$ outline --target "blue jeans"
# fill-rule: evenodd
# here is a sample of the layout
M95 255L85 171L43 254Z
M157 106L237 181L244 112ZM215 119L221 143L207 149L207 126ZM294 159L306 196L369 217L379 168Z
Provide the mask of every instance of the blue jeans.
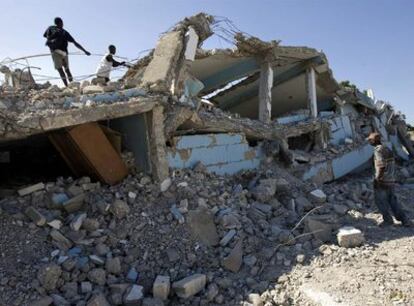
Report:
M394 215L396 219L404 224L408 222L408 218L405 211L401 205L398 201L395 192L394 187L390 186L376 186L374 189L375 202L377 206L383 217L384 222L391 224L393 223L392 214ZM391 209L392 215L390 212Z

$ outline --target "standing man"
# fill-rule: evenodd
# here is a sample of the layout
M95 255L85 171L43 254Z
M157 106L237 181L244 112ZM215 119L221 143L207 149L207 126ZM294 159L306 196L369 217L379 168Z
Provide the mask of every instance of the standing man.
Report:
M87 56L91 54L83 48L80 44L76 42L72 36L63 27L63 21L60 17L56 17L54 21L55 25L48 27L43 36L47 39L46 44L50 49L55 68L59 73L65 86L68 86L67 78L70 82L74 81L72 75L69 69L68 52L68 42L72 43L79 49L83 51Z
M116 52L116 48L114 45L110 45L108 48L109 53L106 53L100 62L96 72L97 79L96 82L105 84L109 82L110 78L110 73L113 67L123 66L127 66L125 62L120 62L116 61L113 57L114 56Z
M374 196L376 204L383 217L382 226L393 225L392 213L398 221L401 221L404 226L410 226L412 224L407 215L398 201L395 192L395 186L396 182L395 177L395 160L392 151L381 143L381 137L379 133L371 133L367 139L371 145L375 147L374 152L374 164L375 168L374 187ZM390 212L391 209L392 215Z

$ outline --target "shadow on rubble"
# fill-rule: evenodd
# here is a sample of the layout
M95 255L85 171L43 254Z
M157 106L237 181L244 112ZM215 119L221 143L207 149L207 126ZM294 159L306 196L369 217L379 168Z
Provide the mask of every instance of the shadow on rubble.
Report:
M27 139L0 145L0 189L5 190L43 181L55 181L57 177L61 176L66 177L71 176L72 174L64 161L48 139L46 135L32 136Z

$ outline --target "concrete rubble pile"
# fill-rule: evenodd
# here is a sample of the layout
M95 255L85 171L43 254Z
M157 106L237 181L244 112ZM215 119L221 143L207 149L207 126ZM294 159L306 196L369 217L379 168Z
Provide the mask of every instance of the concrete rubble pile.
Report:
M49 143L75 177L59 178L54 181L37 181L12 191L0 188L0 226L14 228L5 239L10 243L0 258L0 296L6 305L237 305L291 305L295 298L292 286L282 275L296 265L302 265L321 253L330 253L332 248L358 252L368 247L364 244L364 228L349 227L372 209L373 195L371 183L366 177L337 181L352 172L362 171L369 166L373 150L364 140L371 131L379 131L385 144L394 150L400 165L402 178L408 181L414 174L414 168L410 161L414 153L408 125L403 115L395 111L389 103L375 100L370 92L363 93L349 83L337 83L324 54L312 48L283 46L280 41L264 42L258 38L233 32L234 49L202 50L202 43L223 25L208 14L201 13L183 20L162 35L156 47L129 70L121 80L102 86L87 82L70 84L66 89L44 84L34 88L2 86L0 93L0 153L12 156L19 141L29 146L39 138ZM12 157L4 163L15 167Z
M283 294L283 287L274 287L278 276L296 264L302 264L326 244L335 243L335 233L344 236L342 227L347 225L362 212L369 209L368 203L374 196L368 182L358 181L323 187L323 191L301 181L280 168L270 166L258 173L246 173L230 177L222 177L207 173L201 165L193 170L175 171L168 189L164 193L150 177L143 175L131 176L115 187L102 186L86 177L78 180L68 179L25 187L19 191L20 196L10 197L0 202L3 213L20 227L30 229L31 234L47 245L47 255L36 262L27 262L13 272L1 275L3 288L1 292L10 298L10 305L19 305L32 301L30 305L121 305L191 305L195 304L208 305L216 304L225 305L246 301L255 293L259 301L289 306L290 299ZM14 290L21 290L22 286L28 286L24 294L20 294L17 301L12 301ZM410 167L410 175L414 175L414 168ZM362 241L352 247L361 245Z

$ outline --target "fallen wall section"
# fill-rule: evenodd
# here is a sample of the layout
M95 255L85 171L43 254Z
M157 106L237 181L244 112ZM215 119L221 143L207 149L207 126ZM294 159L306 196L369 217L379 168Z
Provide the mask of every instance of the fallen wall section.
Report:
M206 134L202 135L195 135L176 137L173 140L175 145L168 149L168 160L170 168L191 168L200 162L205 166L209 172L213 172L220 175L237 173L242 170L254 169L259 167L262 156L263 156L260 145L253 147L249 145L243 134Z

